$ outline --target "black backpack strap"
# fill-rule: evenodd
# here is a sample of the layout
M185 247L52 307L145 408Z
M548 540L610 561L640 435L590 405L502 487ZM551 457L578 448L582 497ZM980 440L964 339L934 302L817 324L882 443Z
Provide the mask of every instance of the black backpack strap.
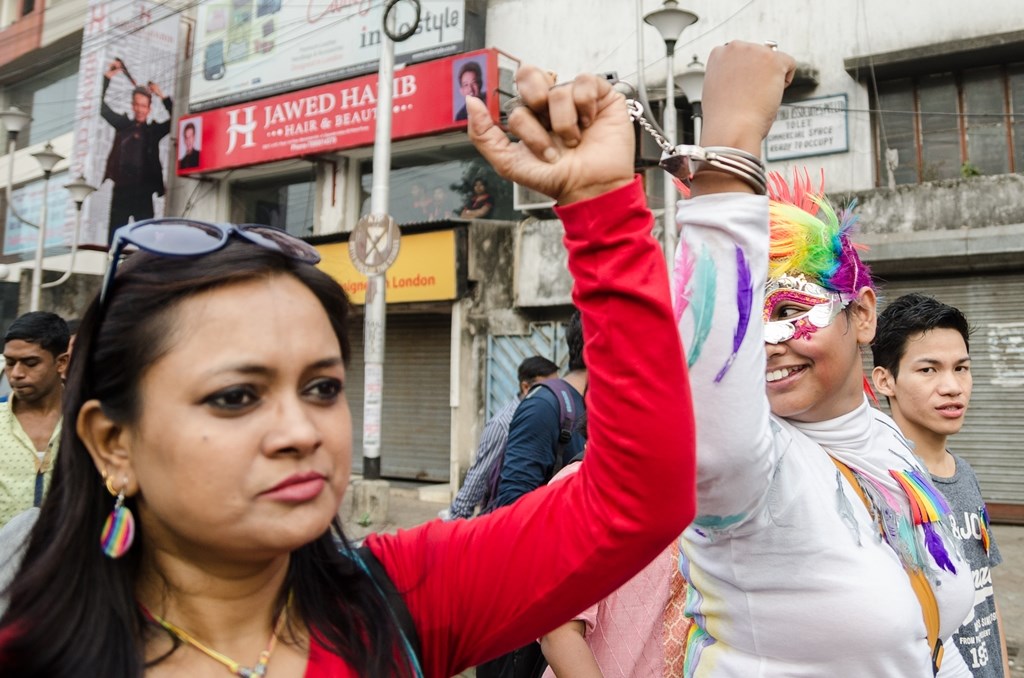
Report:
M559 433L552 472L546 478L549 480L563 468L565 450L572 438L577 418L577 407L573 396L574 388L561 378L552 378L534 384L523 397L522 401L536 394L539 389L546 388L556 400L559 414ZM495 509L494 503L497 498L500 484L501 472L505 457L507 446L507 441L496 457L489 473L484 505L482 513L489 513Z
M546 388L554 395L559 409L559 429L558 444L551 476L557 473L564 465L565 448L571 441L578 413L573 394L576 390L563 379L559 378L554 378L539 382L531 389L531 393L538 388Z
M367 546L362 546L350 552L358 567L367 574L385 600L400 633L403 648L415 675L422 678L423 674L420 661L421 649L418 633L408 607L381 563Z

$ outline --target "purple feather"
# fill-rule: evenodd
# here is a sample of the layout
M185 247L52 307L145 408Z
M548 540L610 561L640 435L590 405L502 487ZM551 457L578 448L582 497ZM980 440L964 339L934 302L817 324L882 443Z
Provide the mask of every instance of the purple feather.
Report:
M734 335L732 352L727 360L715 378L714 382L719 383L724 377L736 358L746 333L750 317L753 298L753 289L750 266L741 248L736 245L737 275L737 302L738 316L737 325Z
M940 536L936 532L934 526L930 523L923 523L922 525L925 535L925 540L927 548L937 565L951 573L956 575L956 570L950 559Z

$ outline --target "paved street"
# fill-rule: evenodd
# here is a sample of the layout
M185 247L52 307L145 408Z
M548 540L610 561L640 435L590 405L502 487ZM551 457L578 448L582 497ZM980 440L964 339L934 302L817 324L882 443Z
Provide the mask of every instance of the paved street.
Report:
M1011 665L1011 678L1024 678L1024 568L1020 567L1024 559L1024 526L996 525L993 530L1004 560L1003 565L994 570L994 584L1003 619ZM445 501L437 501L443 493L442 488L398 482L392 484L388 520L384 525L364 527L360 525L343 509L346 533L352 538L360 538L370 531L392 532L397 529L411 527L436 517L438 511L448 505ZM475 672L469 671L460 675L464 678L475 676Z
M1024 526L1010 526L996 525L993 531L1004 560L1003 564L994 570L993 577L997 600L1000 607L1007 638L1008 653L1010 657L1012 678L1024 678L1024 571L1021 566L1024 561Z

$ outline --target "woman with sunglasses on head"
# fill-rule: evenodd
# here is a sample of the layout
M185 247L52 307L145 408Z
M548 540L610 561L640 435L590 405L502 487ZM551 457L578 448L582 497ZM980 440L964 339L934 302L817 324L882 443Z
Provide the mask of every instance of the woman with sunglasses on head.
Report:
M633 133L623 98L601 78L582 75L572 86L553 89L545 72L527 67L518 78L527 107L514 114L511 128L525 142L512 145L479 102L470 101L470 133L481 152L507 176L560 200L576 302L584 317L589 382L589 451L580 473L555 487L542 488L510 506L473 521L434 522L394 535L371 535L360 553L348 546L336 518L351 466L351 422L345 398L348 301L337 283L311 265L318 257L307 244L266 227L234 227L170 220L136 223L117 232L105 287L83 317L67 386L66 425L53 482L9 593L9 607L0 621L0 674L54 678L77 676L448 676L535 639L614 590L676 538L694 514L692 411L681 344L673 320L663 257L650 234L652 219L632 170ZM751 81L750 101L777 98L776 84ZM117 255L129 244L140 249L118 266Z
M693 198L679 203L680 242L673 273L674 298L687 353L698 428L698 515L681 540L681 571L690 585L686 612L693 618L686 650L685 676L866 676L894 678L971 675L956 649L943 650L973 605L971 571L948 532L948 507L931 484L926 470L891 418L869 406L860 348L871 343L876 323L876 292L870 275L849 235L855 220L849 210L837 212L805 173L788 186L782 178L733 171L739 161L728 169L700 164L692 182ZM744 89L709 80L703 91L703 145L725 147L733 160L757 154L776 109L766 109L759 131L720 125L723 111L748 109ZM780 55L769 46L732 43L711 52L707 69L720 68L737 52L749 52L751 59L777 65Z

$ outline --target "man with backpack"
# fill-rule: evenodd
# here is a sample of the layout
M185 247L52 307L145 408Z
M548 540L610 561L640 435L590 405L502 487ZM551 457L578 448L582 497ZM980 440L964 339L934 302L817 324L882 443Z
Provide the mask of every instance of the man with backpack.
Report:
M485 508L491 499L491 479L500 467L507 441L510 423L520 402L537 382L557 377L557 364L541 356L532 356L522 361L518 367L518 387L516 395L505 404L486 424L477 449L476 455L462 486L448 509L442 510L441 517L447 520L472 517L478 507Z
M544 485L565 465L582 454L586 441L585 434L575 425L585 414L584 394L586 390L588 375L583 359L583 334L580 313L575 311L565 331L569 354L569 372L562 379L550 379L536 385L520 403L511 421L496 496L485 508L489 511L513 503L522 496ZM539 678L547 666L538 642L532 643L477 667L477 678Z
M573 313L566 329L566 340L569 352L569 372L561 379L548 380L535 387L520 404L512 418L496 496L488 510L511 504L525 494L546 484L557 471L583 450L586 436L574 429L574 423L585 410L584 395L587 384L587 371L583 359L583 333L579 311Z

